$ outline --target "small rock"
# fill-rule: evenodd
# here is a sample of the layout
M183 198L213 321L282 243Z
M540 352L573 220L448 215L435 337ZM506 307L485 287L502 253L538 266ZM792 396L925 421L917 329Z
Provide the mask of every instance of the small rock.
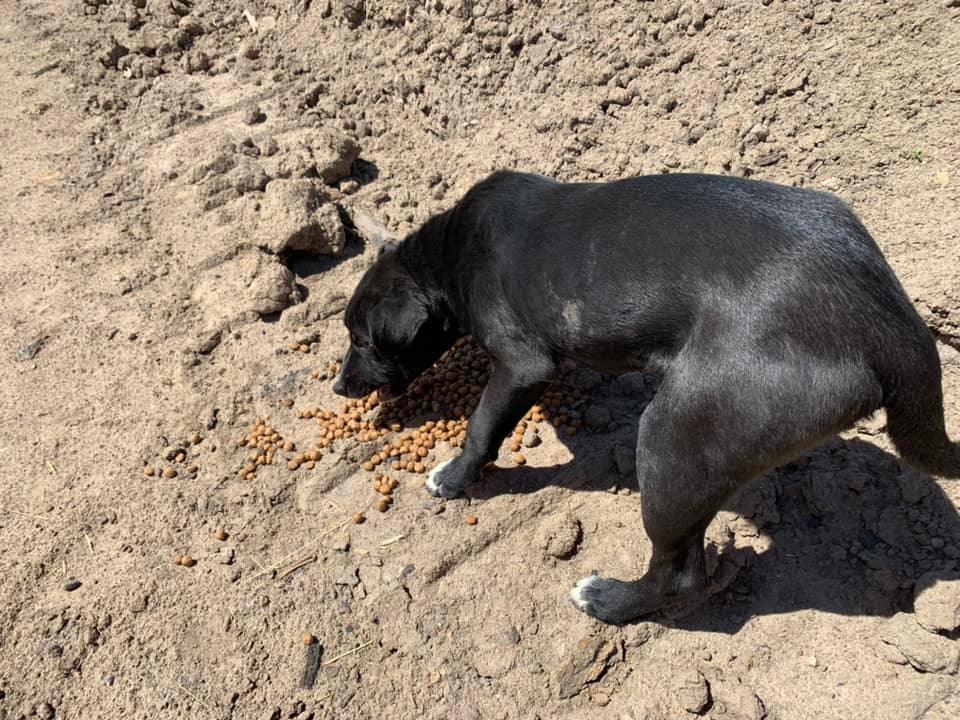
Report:
M960 628L960 575L955 573L943 578L942 573L932 572L920 577L915 585L914 606L915 618L919 625L932 633L951 633Z
M81 587L82 583L75 578L68 578L63 585L63 589L68 592L72 592Z
M655 103L656 106L666 112L672 112L677 106L677 100L672 95L665 93L658 97Z
M241 195L246 193L264 190L270 181L263 169L257 166L244 168L232 177L234 189Z
M568 699L580 693L585 685L598 680L617 659L617 646L612 642L605 641L602 637L586 636L580 640L565 659L555 675L554 682L559 699Z
M222 565L232 565L235 560L235 549L231 547L222 547L219 552L219 560Z
M764 167L773 165L777 163L782 159L783 155L782 151L776 150L758 156L753 160L753 164L759 167Z
M607 428L613 420L610 411L605 405L598 403L594 403L587 408L584 418L586 426L592 430L603 430Z
M342 552L347 552L350 548L351 540L349 532L344 531L339 533L334 534L330 541L330 545L331 549Z
M602 692L598 692L593 694L592 699L595 704L599 706L604 707L608 705L611 699L609 694Z
M46 338L40 338L32 342L19 348L16 352L15 357L16 361L23 362L33 360L43 347L46 341Z
M541 439L535 426L529 425L523 434L522 443L524 447L531 448L536 447L541 444Z
M664 630L663 626L652 622L642 622L626 626L623 630L625 647L630 648L640 647L651 640L660 636Z
M689 49L676 55L664 65L664 70L668 72L674 73L678 72L685 65L691 63L695 56L694 51Z
M211 68L211 62L209 57L205 52L198 50L191 50L183 54L180 63L181 67L186 74L195 74L205 72Z
M613 450L614 460L621 478L629 478L633 476L636 470L636 450L627 446L618 443Z
M931 491L929 479L924 474L909 467L903 467L901 474L898 479L902 497L905 502L912 505L918 503L929 495Z
M325 202L327 197L314 181L305 179L274 180L267 185L262 204L258 232L260 244L275 254L284 252L299 251L336 256L342 254L346 243L346 233L336 207Z
M788 77L780 86L779 93L782 97L792 95L801 90L806 86L809 78L809 74L807 70L801 68Z
M242 120L246 125L253 125L265 121L266 116L258 105L255 104L248 107L243 111Z
M178 23L179 29L195 37L202 35L204 31L203 27L199 20L191 16L185 16L180 19Z
M102 52L99 57L100 62L106 67L111 68L116 68L118 60L129 53L129 49L120 43L115 38L111 38L107 49Z
M279 150L279 146L274 137L268 137L261 142L258 147L262 155L266 157L270 157L276 154Z
M341 573L338 577L334 579L334 584L342 586L355 587L361 583L357 572L357 568L349 568Z
M325 135L325 144L321 146L315 146L314 151L317 173L324 182L329 184L334 183L349 176L352 172L353 164L360 154L360 148L350 136L341 133L329 132Z
M222 330L218 328L216 329L209 329L201 332L192 341L188 346L188 350L205 355L210 353L219 346L222 338Z
M260 50L256 41L252 39L247 39L240 43L237 54L240 57L245 59L254 60L258 58L260 54Z
M637 397L641 396L647 388L647 380L645 375L641 372L628 372L620 375L612 379L610 383L610 394L615 395Z
M631 104L634 96L632 92L625 88L614 88L609 91L606 96L601 102L601 107L606 107L610 105L627 106Z
M960 666L960 649L955 642L946 637L926 631L908 614L900 613L887 621L880 635L880 641L895 648L905 658L908 663L920 672L946 674L955 674Z
M268 33L276 28L277 21L275 16L269 15L264 15L258 19L258 32L262 35Z
M579 367L570 374L569 379L573 385L587 392L594 390L602 383L603 377L600 373L588 367Z
M710 703L711 697L708 682L697 670L681 674L675 680L675 696L680 707L687 712L699 715Z
M506 644L505 638L494 638L482 636L477 639L472 658L473 667L479 676L487 678L500 678L506 675L515 666L517 651L514 646Z
M96 627L88 627L84 632L84 643L89 646L96 645L100 637L99 632Z
M37 714L41 720L52 720L55 716L55 709L50 703L44 702L37 708Z
M955 720L960 714L960 693L952 693L943 697L927 707L921 714L916 717L916 720ZM960 7L960 0L950 0L956 3L955 7Z
M816 656L810 655L812 656L805 656L803 659L806 665L812 668L816 668L819 664L819 660Z
M540 546L547 555L560 559L568 558L574 553L581 536L581 526L579 520L567 512L547 518L541 525L538 533Z

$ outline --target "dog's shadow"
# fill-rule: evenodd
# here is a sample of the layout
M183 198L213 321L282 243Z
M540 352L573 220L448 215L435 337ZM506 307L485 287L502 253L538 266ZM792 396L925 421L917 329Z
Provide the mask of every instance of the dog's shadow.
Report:
M924 583L956 573L960 563L960 518L957 509L933 478L910 467L894 455L859 437L835 440L747 485L726 507L708 533L707 553L713 588L707 600L678 618L650 617L682 628L734 633L752 616L786 613L808 608L843 615L890 616L900 611L911 611L914 585L924 575ZM632 377L606 378L590 390L589 402L601 404L612 418L608 426L570 438L561 432L556 435L574 457L567 463L545 467L489 467L482 482L471 487L468 495L479 500L505 494L533 493L552 485L584 492L614 492L625 488L640 494L636 477L617 464L616 453L634 452L637 420L655 393L659 378L633 373ZM613 576L629 574L626 569L602 568Z
M815 609L841 615L890 616L900 611L912 611L913 587L923 575L924 584L956 574L960 555L960 515L937 482L877 446L857 438L837 439L751 483L724 508L708 535L707 553L712 589L704 603L671 620L662 616L649 618L687 629L734 633L751 617ZM636 478L624 479L596 451L607 443L595 434L583 442L590 445L590 461L581 467L575 442L571 448L574 458L567 464L548 467L495 468L488 471L483 482L471 489L471 496L478 498L507 494L532 493L554 484L583 491L609 492L626 487L638 492ZM618 568L602 568L616 577Z

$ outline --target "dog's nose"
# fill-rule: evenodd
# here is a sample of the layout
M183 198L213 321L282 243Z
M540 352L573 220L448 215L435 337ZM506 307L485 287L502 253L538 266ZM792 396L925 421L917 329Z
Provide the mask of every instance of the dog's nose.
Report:
M342 396L346 396L346 390L342 374L339 374L336 379L333 386L333 391L338 395Z

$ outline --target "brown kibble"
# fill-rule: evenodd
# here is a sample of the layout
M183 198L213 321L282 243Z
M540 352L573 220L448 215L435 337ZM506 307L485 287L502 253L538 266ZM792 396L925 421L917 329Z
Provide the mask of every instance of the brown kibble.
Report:
M520 442L516 440L512 440L509 447L512 452L518 452L521 448L521 442Z
M294 403L294 400L290 399L285 399L282 404L286 407L289 408L293 407Z
M362 464L362 468L366 471L368 472L372 472L373 471L375 466L374 466L372 462L368 461Z
M173 558L173 564L177 565L181 565L183 557L183 556L179 555L175 555Z
M364 523L366 519L363 513L357 513L352 516L351 520L355 524L360 524Z
M516 454L513 459L516 465L522 465L526 464L526 459L524 455L520 454Z
M386 512L389 508L391 504L390 498L385 496L381 498L378 502L376 507L378 511L382 513Z
M305 463L304 467L308 470L314 470L316 463L312 460Z
M387 482L388 486L391 491L393 490L399 485L399 481L395 478L391 478L387 480Z
M198 472L199 468L196 464L190 464L186 469L189 474L195 474Z
M425 467L423 463L418 462L413 464L413 472L417 473L419 474L424 472L425 471Z
M301 463L295 459L291 459L287 464L287 468L292 471L297 470L300 466Z
M163 477L169 479L177 477L177 471L171 467L168 467L163 470Z
M303 643L305 646L309 646L313 645L317 643L317 639L314 635L310 634L305 634L303 638Z
M309 353L310 349L309 345L305 344L301 344L298 346L298 350L302 353Z
M297 350L300 344L294 341L290 341L287 346L289 350Z
M472 526L477 524L478 523L478 519L476 516L472 515L468 515L465 519L466 524L470 525Z
M291 452L295 450L295 445L292 441L287 441L283 446L283 450L286 452Z
M189 555L183 555L180 559L180 565L184 567L193 567L197 562Z
M189 439L190 444L195 445L202 443L202 436L198 433L193 433Z
M219 541L226 541L229 536L227 532L222 528L217 528L214 533L214 538Z
M182 451L175 456L175 461L179 463L182 463L186 458L185 454Z
M143 472L145 476L151 477L156 474L156 470L153 466L149 465L143 468Z

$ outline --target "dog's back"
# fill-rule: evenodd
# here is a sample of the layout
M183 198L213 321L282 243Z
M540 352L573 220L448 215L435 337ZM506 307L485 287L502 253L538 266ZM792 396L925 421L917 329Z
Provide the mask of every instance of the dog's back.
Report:
M562 183L528 173L500 172L477 184L453 210L447 235L459 243L460 274L476 285L498 284L520 321L541 331L555 351L614 371L643 365L665 369L692 338L742 344L759 358L802 363L853 363L868 370L880 387L876 405L888 408L890 433L902 454L924 468L952 477L960 472L960 452L948 442L943 425L940 365L935 343L873 239L849 207L832 194L730 177L690 174L636 177L609 183ZM873 410L867 397L863 411Z

